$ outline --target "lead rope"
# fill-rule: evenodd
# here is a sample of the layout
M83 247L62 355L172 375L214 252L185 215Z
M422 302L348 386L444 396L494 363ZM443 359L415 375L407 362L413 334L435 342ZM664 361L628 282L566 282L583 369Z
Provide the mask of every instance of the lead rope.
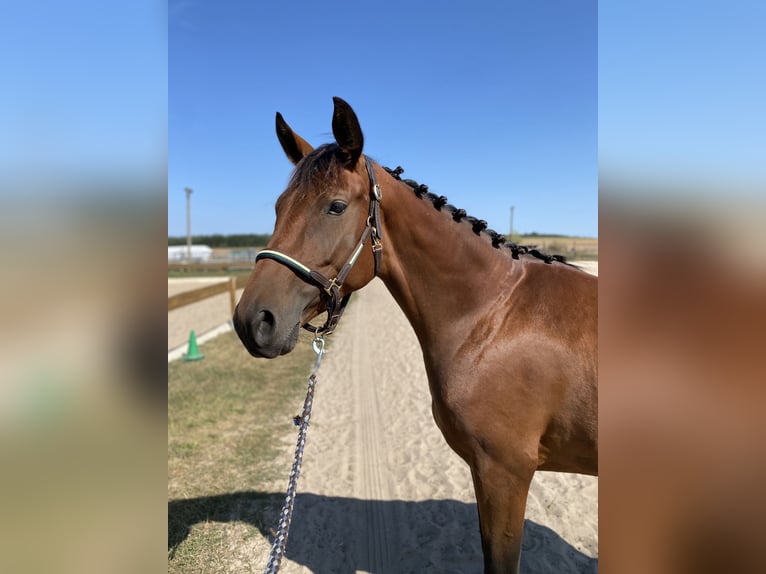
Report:
M312 345L317 357L308 380L308 388L301 415L294 417L293 421L295 425L299 427L299 431L293 463L289 478L286 498L281 510L279 523L270 552L265 574L276 574L279 570L281 560L285 550L293 509L303 456L305 446L307 429L309 424L315 386L317 382L316 375L325 351L325 342L322 336L315 338Z

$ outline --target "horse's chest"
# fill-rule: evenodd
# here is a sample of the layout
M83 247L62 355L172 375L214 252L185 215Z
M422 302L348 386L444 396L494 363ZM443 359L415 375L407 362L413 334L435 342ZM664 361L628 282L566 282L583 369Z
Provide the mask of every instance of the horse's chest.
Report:
M432 411L434 419L449 446L466 460L469 452L470 432L470 423L467 416L469 412L467 401L468 394L461 381L433 380L429 377L432 399Z

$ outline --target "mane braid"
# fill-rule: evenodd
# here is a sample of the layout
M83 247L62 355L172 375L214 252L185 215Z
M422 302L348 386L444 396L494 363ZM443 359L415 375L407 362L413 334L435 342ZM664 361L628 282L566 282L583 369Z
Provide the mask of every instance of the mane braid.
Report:
M479 235L483 233L490 238L492 247L497 249L504 247L510 250L513 259L519 259L521 255L527 255L543 261L547 264L558 262L570 265L562 255L549 255L525 245L519 245L509 240L506 236L488 228L487 222L468 215L464 209L460 209L448 203L447 197L437 195L428 191L428 185L418 184L415 180L400 178L404 170L400 165L393 169L383 166L384 170L394 178L407 184L413 191L418 198L430 201L436 210L443 210L450 214L453 220L459 223L465 222L471 225L473 232Z

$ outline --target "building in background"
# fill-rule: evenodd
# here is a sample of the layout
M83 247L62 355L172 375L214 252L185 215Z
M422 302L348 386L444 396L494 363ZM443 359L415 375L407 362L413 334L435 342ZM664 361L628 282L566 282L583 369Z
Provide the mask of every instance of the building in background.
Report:
M191 245L191 261L188 261L188 248L185 244L180 246L168 246L168 262L193 262L200 263L207 262L210 258L213 252L212 248L206 245Z

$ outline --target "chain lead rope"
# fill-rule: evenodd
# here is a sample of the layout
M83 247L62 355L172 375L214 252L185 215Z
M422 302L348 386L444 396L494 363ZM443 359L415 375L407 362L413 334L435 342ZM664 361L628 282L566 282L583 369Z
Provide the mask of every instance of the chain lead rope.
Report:
M278 526L265 571L265 574L277 574L285 549L288 536L297 489L297 483L300 473L305 445L307 430L309 424L315 387L317 380L316 375L325 351L325 342L322 337L318 337L312 342L313 349L317 355L312 371L308 379L308 388L301 415L294 417L293 421L295 425L299 427L299 432L292 467L289 478L286 498L282 507Z

